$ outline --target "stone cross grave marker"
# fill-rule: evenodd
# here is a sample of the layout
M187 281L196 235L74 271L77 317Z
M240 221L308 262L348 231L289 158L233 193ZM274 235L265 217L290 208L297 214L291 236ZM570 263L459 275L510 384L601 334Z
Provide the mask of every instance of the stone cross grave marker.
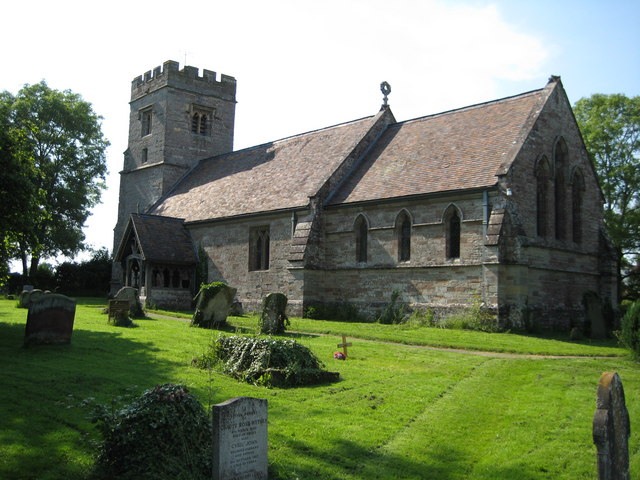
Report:
M346 359L347 355L347 347L353 346L352 345L351 341L347 343L345 335L342 335L342 343L338 344L337 347L339 348L343 348L343 352Z
M237 397L213 406L213 480L267 480L268 441L267 430L267 400L248 397Z
M75 301L63 295L55 294L44 295L30 302L25 331L24 346L47 344L68 344L71 342L76 306Z
M630 421L625 402L624 392L621 380L616 372L604 372L600 378L597 391L596 410L593 421L593 439L597 448L599 480L630 480L629 464L628 441L630 433Z

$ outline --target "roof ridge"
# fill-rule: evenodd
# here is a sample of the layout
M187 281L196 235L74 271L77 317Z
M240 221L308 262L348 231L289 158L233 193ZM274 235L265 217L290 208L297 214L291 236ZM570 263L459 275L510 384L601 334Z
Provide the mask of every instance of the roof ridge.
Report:
M478 103L444 111L436 113L413 118L394 123L394 125L406 124L407 123L424 120L446 115L457 113L503 102L540 93L544 91L545 87L518 94Z

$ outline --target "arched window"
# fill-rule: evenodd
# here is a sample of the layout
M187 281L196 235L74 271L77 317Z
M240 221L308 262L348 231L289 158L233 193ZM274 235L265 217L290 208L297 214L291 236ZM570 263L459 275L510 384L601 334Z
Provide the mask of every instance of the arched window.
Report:
M210 125L213 115L212 111L204 107L200 107L192 106L191 123L191 132L194 134L205 136L209 134L209 129Z
M366 219L363 215L359 215L355 222L354 227L355 232L356 254L356 262L363 263L367 262L368 231L368 224Z
M270 235L269 227L261 227L250 230L250 246L249 253L250 261L249 270L269 270L270 254Z
M576 243L580 244L582 241L582 230L583 226L582 217L583 216L582 207L585 186L584 185L584 179L580 171L576 170L572 177L572 235L572 240Z
M545 157L542 157L538 163L536 171L536 223L537 235L541 237L546 237L548 234L548 195L550 178L549 177L549 168L548 163Z
M407 210L402 210L396 219L396 226L395 226L398 249L398 261L402 262L410 260L411 252L411 238L412 222Z
M452 259L460 257L460 248L461 226L461 217L457 207L450 205L447 209L443 218L445 227L446 251L446 258Z
M193 114L192 119L191 129L192 133L199 133L200 123L200 114L197 112Z
M200 123L198 133L201 135L206 135L207 133L208 121L208 117L206 114L202 114L201 118L200 119Z
M568 161L568 156L567 147L564 139L560 138L556 143L554 149L555 183L554 189L555 205L555 238L559 240L565 240L567 235L566 195L565 172Z

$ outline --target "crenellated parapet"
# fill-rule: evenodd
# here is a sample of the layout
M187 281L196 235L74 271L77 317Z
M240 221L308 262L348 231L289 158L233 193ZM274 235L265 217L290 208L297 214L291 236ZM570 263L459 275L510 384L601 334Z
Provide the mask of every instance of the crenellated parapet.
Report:
M142 75L136 77L132 80L131 97L132 101L151 92L167 86L178 88L186 88L192 91L200 91L204 94L215 95L226 100L235 102L236 82L234 77L222 74L219 81L215 72L203 68L201 76L197 67L189 66L179 69L179 62L169 60Z

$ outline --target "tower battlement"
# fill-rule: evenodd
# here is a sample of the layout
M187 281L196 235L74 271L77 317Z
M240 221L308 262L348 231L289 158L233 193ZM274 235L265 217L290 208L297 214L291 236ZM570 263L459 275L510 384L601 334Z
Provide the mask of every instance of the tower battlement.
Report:
M227 100L235 101L236 81L234 77L222 74L218 82L217 73L206 69L201 70L203 75L199 75L199 68L191 66L185 66L179 70L179 62L169 60L149 71L132 79L131 96L132 101L140 97L165 86L182 87L191 90L201 90L210 94L212 93Z

